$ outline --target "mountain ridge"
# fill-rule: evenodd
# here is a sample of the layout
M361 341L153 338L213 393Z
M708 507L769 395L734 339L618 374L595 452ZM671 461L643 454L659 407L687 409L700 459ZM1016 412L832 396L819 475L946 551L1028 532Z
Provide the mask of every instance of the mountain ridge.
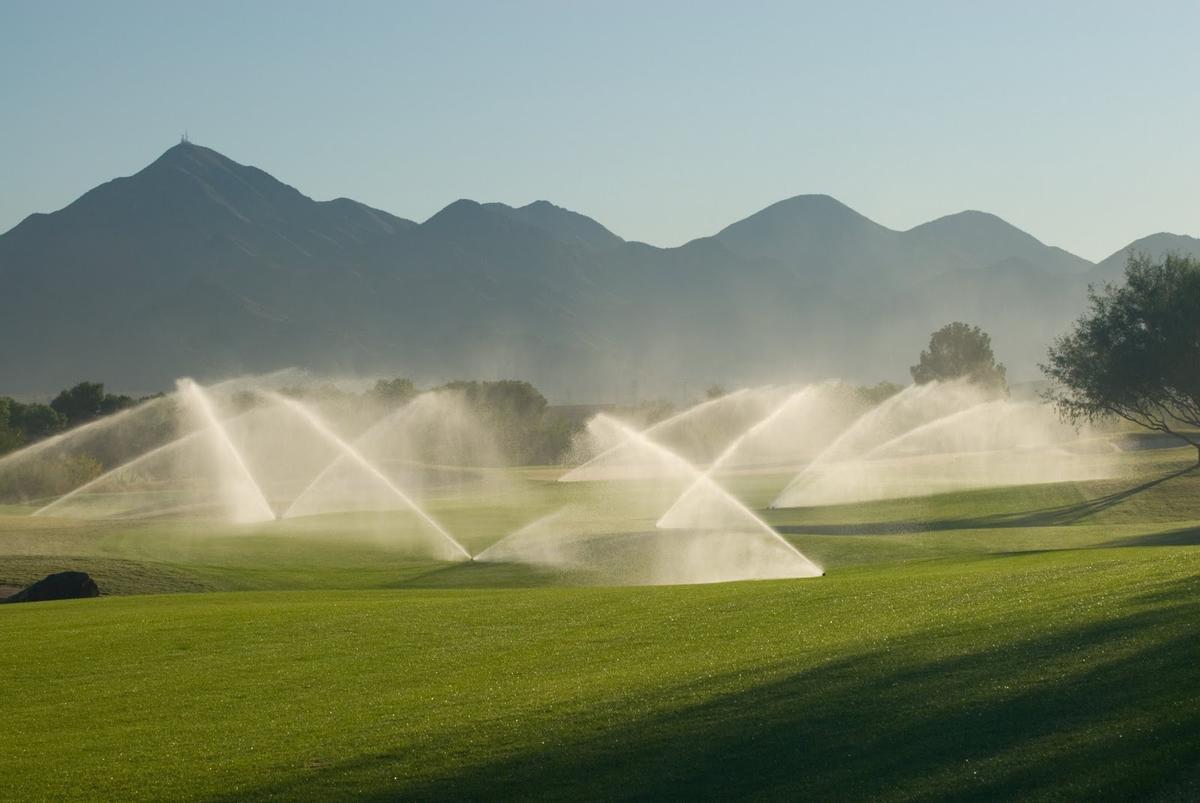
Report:
M89 375L126 388L151 389L185 373L206 377L300 365L323 371L408 373L418 377L522 376L558 394L614 399L636 383L644 392L669 394L706 381L749 382L791 377L899 378L932 329L950 319L969 318L988 329L1015 377L1035 365L1046 340L1079 312L1099 266L1043 242L992 214L967 210L899 232L882 226L828 195L795 195L679 247L665 248L624 240L590 217L541 200L523 206L459 199L418 223L343 197L319 202L267 173L200 145L175 145L140 171L96 186L57 212L30 215L0 237L0 281L11 290L0 298L0 337L34 339L34 346L0 357L9 392L46 391ZM1021 309L1036 310L1036 320L1021 321Z

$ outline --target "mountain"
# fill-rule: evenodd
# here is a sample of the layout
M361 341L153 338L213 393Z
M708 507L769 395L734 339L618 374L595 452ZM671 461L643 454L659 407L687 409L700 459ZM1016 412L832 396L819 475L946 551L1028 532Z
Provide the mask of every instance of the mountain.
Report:
M1094 267L1093 263L1059 248L1047 246L1032 236L994 215L983 212L968 210L919 225L905 233L906 237L926 244L929 248L947 251L962 265L984 268L1018 258L1049 272L1069 275L1085 273Z
M992 214L970 211L944 217L903 232L888 229L826 195L803 195L779 202L722 230L715 237L737 253L773 259L802 274L840 285L863 283L876 288L880 283L906 285L953 271L983 269L1010 259L1021 259L1047 272L1068 275L1081 274L1091 269L1094 264L1058 248L1050 247Z
M1122 275L1130 253L1147 254L1156 260L1161 260L1166 254L1171 253L1200 258L1200 239L1188 236L1161 232L1137 240L1098 263L1093 272L1093 279L1100 282L1107 281L1119 281Z
M209 149L186 144L173 147L135 176L113 180L90 191L64 209L49 215L32 215L0 238L0 279L11 291L0 297L0 332L36 342L36 348L0 358L0 372L33 388L61 382L68 372L109 375L125 382L159 384L182 364L199 371L256 367L272 359L283 341L303 343L305 352L330 339L353 352L354 344L321 310L353 297L350 287L381 267L380 258L397 238L416 224L346 199L318 203L256 168L241 166ZM320 299L304 291L316 283L326 288Z
M517 209L500 203L492 203L485 205L505 212L515 219L536 227L562 243L595 248L615 247L625 241L594 220L578 213L562 208L543 200L539 200Z
M714 237L734 253L776 260L809 276L834 277L841 271L856 274L887 270L892 263L889 256L902 247L899 234L870 220L827 195L801 195L774 204L721 230Z
M982 212L962 212L902 232L883 227L826 195L804 195L782 201L706 237L668 249L623 240L593 219L542 200L520 207L462 199L419 224L344 198L318 202L257 168L241 165L210 149L186 143L171 148L141 172L100 185L58 212L32 215L0 238L0 337L18 346L0 350L0 394L42 394L89 377L127 392L157 391L182 374L207 379L296 365L322 372L407 374L425 382L464 377L530 379L556 398L600 401L650 395L685 396L706 384L792 380L837 375L856 380L901 379L934 328L960 318L984 325L1015 379L1032 377L1047 342L1084 307L1085 289L1117 254L1097 267Z

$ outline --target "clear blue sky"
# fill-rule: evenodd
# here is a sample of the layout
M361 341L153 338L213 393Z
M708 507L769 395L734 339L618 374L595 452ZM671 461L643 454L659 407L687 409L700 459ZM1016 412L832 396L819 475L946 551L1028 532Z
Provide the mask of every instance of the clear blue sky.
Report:
M885 225L900 229L969 207L994 212L1045 241L1097 259L1140 236L1162 230L1200 236L1200 3L996 2L897 3L505 2L44 2L0 0L0 231L32 212L58 209L98 182L139 170L188 130L193 140L272 173L319 200L344 195L419 221L460 196L519 204L542 198L591 215L625 237L670 246L707 234L776 200L802 193L827 192Z

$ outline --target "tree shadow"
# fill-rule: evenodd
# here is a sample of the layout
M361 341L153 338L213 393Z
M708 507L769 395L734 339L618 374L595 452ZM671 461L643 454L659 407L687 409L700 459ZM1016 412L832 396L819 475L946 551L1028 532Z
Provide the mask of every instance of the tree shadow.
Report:
M891 535L952 530L1019 528L1063 526L1077 523L1123 503L1164 483L1195 471L1197 466L1189 466L1134 486L1095 498L1076 503L1035 510L925 521L905 520L843 524L799 525L782 525L774 528L781 533L792 535Z
M752 682L729 676L691 683L669 698L705 701L640 716L611 715L581 732L549 717L541 748L509 750L509 755L466 763L450 775L420 780L405 776L417 755L401 746L369 756L301 772L285 784L240 793L237 797L318 797L352 788L357 799L692 799L696 798L877 799L1006 799L1030 797L1107 798L1188 797L1200 778L1200 697L1194 681L1200 646L1195 624L1200 608L1200 579L1190 578L1157 587L1147 599L1132 598L1123 616L1078 627L1030 624L1020 638L994 643L989 636L967 653L915 640L798 670L784 663L769 668ZM709 683L740 688L724 695L705 693ZM481 754L497 750L481 736Z
M579 580L570 574L553 568L530 563L504 562L461 561L438 566L420 574L383 585L386 588L419 588L424 589L447 588L528 588L582 584Z
M1185 528L1112 540L1098 546L1097 548L1141 546L1191 546L1200 545L1200 527Z

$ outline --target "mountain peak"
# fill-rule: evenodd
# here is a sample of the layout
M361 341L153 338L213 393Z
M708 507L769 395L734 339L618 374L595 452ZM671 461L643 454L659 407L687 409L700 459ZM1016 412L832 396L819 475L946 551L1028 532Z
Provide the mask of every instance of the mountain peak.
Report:
M968 227L978 230L999 230L1017 232L1026 237L1032 237L997 215L979 210L969 209L947 215L918 225L907 231L909 233L927 230L956 228L960 229Z
M510 211L515 217L546 232L561 242L589 247L610 247L620 244L623 240L594 219L544 200L537 200L527 205Z
M842 202L827 193L802 193L782 200L771 206L803 206L813 208L830 208L847 210L857 215L858 213Z
M485 205L471 199L461 198L447 205L426 220L421 225L427 227L440 228L465 224L485 218L490 214L490 210Z
M1092 263L1066 251L1045 244L1032 235L996 215L976 210L965 210L924 223L904 232L904 236L924 245L932 245L951 250L964 267L985 268L1015 257L1033 264L1043 264L1053 272L1068 274L1085 272L1092 268Z
M1017 228L995 214L973 209L967 209L959 212L950 214L921 225L926 226L937 224L943 222L957 222L978 225L996 225L1008 228Z
M808 228L836 226L866 226L888 231L830 195L822 194L802 194L775 203L723 229L715 236L719 239L740 238L749 235L756 237L773 234L783 229Z
M228 168L245 167L213 149L190 142L180 142L170 147L149 165L147 169L159 166L176 166L201 163Z
M516 224L522 227L535 229L543 235L564 244L589 247L609 247L623 242L619 237L591 218L542 200L517 208L499 202L481 203L467 199L460 199L448 205L426 221L424 225L444 232L465 227L475 227L485 222L495 226L501 221L509 225Z
M1127 261L1130 254L1145 254L1156 260L1160 260L1168 253L1200 258L1200 239L1186 235L1164 232L1158 232L1138 239L1099 262L1096 267L1096 275L1106 278L1116 278L1122 275Z
M713 238L735 253L754 257L775 259L794 266L800 257L819 273L829 273L839 261L849 242L873 255L883 254L898 234L874 222L829 195L819 194L805 194L782 200L721 230ZM868 262L875 263L880 261L873 256ZM853 267L865 268L865 263Z

